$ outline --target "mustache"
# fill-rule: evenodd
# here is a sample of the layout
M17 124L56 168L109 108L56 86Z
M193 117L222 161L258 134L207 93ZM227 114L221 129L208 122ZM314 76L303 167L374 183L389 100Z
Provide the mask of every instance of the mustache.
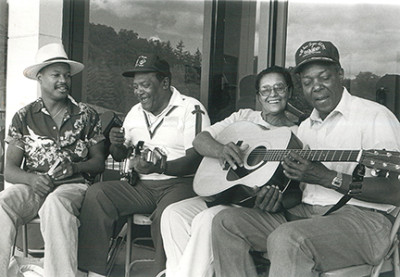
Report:
M68 90L71 88L66 84L57 84L59 85L55 85L55 87L56 89L61 88L66 88Z

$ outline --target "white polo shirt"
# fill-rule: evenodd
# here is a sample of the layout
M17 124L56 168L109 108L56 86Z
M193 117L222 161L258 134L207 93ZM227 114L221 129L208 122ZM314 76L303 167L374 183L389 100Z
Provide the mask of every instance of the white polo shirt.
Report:
M298 136L305 145L309 145L310 149L314 150L321 149L356 150L363 149L367 150L372 149L400 151L400 124L395 116L384 106L374 102L350 95L348 91L344 89L342 97L336 108L323 120L320 117L318 111L314 110L308 119L301 123L298 130ZM343 195L331 189L328 189L318 185L306 184L303 194L303 202L312 205L332 205L338 202ZM323 162L327 168L340 172L351 175L357 163L333 162ZM349 203L354 205L388 211L392 210L394 206L351 199ZM365 177L371 177L371 171L367 169Z
M171 87L173 92L168 105L160 114L156 116L149 112L145 111L140 103L136 104L129 112L126 117L123 124L125 131L125 146L135 146L140 141L144 141L144 146L153 149L157 146L166 152L168 161L177 159L186 156L186 150L192 148L192 143L196 133L196 115L200 116L199 122L203 129L211 124L206 110L202 104L197 100L191 97L183 95L175 88ZM176 178L175 176L171 176L155 173L140 176L142 180L158 180Z

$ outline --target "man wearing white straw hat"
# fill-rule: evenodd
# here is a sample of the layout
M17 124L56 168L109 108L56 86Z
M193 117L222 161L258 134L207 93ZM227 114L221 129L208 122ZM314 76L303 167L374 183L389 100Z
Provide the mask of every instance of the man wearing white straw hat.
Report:
M77 276L77 235L79 223L77 217L86 191L94 176L104 170L103 139L99 117L95 110L82 103L78 103L69 95L71 84L71 76L83 70L83 64L69 60L61 44L53 43L44 46L38 50L35 64L25 69L23 73L27 78L38 81L41 89L41 97L18 111L12 120L6 140L8 147L6 157L5 179L13 185L0 193L0 276L6 276L13 242L17 227L28 222L38 215L41 220L40 226L45 245L44 268L44 277L61 276Z

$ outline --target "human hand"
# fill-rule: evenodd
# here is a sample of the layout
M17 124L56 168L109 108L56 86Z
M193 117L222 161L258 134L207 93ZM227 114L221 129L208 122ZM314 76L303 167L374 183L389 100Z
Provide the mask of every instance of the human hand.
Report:
M67 178L75 174L76 172L75 166L73 163L69 162L63 162L63 163L56 167L50 177L51 177L55 180L62 180Z
M124 128L117 127L113 127L110 131L109 136L110 141L112 144L119 145L123 145L123 144L125 140L125 135Z
M244 152L248 149L249 145L245 144L239 147L238 145L232 142L230 142L222 146L217 154L221 167L222 165L223 168L226 162L235 170L237 169L237 166L242 167L243 165L243 160Z
M54 186L52 181L50 177L47 175L43 175L33 174L32 182L31 186L32 186L34 192L40 196L43 197L47 196L52 190Z
M151 150L147 149L146 149L142 151L140 155L136 155L132 158L130 158L130 163L129 161L130 168L132 168L137 172L141 174L149 174L157 172L161 171L160 170L160 166L156 163L155 165L152 161L148 161L147 158L148 152Z
M331 174L329 173L332 171L325 167L322 163L318 162L313 162L303 158L295 152L289 152L289 154L283 159L282 164L284 171L283 171L286 176L291 179L312 184L318 184L322 185L326 184L330 184L331 178L330 179Z
M264 187L258 188L255 189L256 193L256 198L254 208L257 208L265 212L275 213L276 212L280 211L282 208L282 192L280 191L278 186L272 185L265 185Z

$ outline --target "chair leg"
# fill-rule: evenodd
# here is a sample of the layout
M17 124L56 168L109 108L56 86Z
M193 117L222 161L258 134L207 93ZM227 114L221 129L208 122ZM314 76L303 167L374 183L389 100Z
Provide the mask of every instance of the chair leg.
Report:
M394 276L396 277L400 277L400 266L399 247L397 246L394 251L393 256L393 262Z
M25 225L22 225L22 236L23 244L22 242L23 246L23 253L24 257L28 257L28 244L27 239L28 241L27 232L27 224L23 224Z
M15 254L16 245L17 241L18 231L18 227L16 230L16 234L15 235L13 247L12 252L12 256L16 255Z
M130 277L130 273L131 255L131 251L132 235L132 231L133 217L134 216L130 215L127 220L127 229L126 244L126 248L125 267L125 277Z

